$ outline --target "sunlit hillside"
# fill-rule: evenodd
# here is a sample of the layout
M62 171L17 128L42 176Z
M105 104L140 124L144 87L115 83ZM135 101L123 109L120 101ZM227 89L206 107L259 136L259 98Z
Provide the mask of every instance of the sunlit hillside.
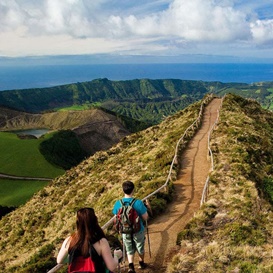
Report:
M189 272L207 272L214 273L225 272L266 273L273 272L272 248L273 238L273 214L272 210L273 192L273 114L262 109L258 103L252 100L247 100L229 94L224 100L220 115L219 123L212 135L211 147L214 155L214 170L210 175L209 197L207 202L179 235L177 240L181 250L174 258L168 269L168 273Z
M212 135L211 146L214 157L214 169L210 176L210 183L208 200L189 223L178 235L177 242L180 248L168 268L168 273L189 272L273 272L272 254L273 232L272 211L273 189L272 185L273 141L273 114L261 108L257 102L228 94L223 101L219 122ZM158 125L128 136L110 150L97 153L52 182L43 190L39 192L25 205L0 220L0 272L45 272L55 265L56 252L64 238L73 230L76 209L85 206L95 207L101 226L111 218L111 210L114 202L122 196L121 184L126 178L134 181L137 189L136 196L140 198L144 197L165 183L177 141L199 114L201 101L168 118ZM164 213L164 209L172 197L173 186L169 183L168 192L161 192L150 200L153 210L157 214ZM177 165L172 174L172 179L176 178Z
M124 138L122 142L105 152L98 152L93 156L84 161L76 167L68 171L62 176L54 180L43 190L37 193L29 202L1 220L0 225L0 272L44 272L55 265L55 251L63 240L72 230L75 212L79 208L85 206L91 206L95 209L102 225L112 217L111 212L113 203L122 196L121 185L124 180L129 179L135 182L137 189L136 196L141 198L152 192L165 183L174 154L177 141L183 134L186 129L198 117L201 101L172 116L167 118L160 124ZM171 198L172 186L169 184L169 191L157 194L150 202L156 213L162 213L167 203ZM174 170L173 178L177 177Z

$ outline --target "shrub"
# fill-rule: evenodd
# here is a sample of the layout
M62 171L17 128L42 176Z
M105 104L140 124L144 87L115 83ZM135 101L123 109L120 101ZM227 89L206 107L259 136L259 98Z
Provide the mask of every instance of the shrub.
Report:
M46 272L50 269L56 265L56 260L52 254L56 247L52 244L47 244L38 251L29 261L22 265L21 269L17 270L15 268L11 269L13 273L14 272L19 273L29 273L29 272L33 273L37 273ZM12 270L16 270L17 271L14 271Z
M265 178L263 182L263 190L269 200L272 205L273 203L273 178L271 177L267 177L269 178Z
M46 159L50 163L61 167L65 169L69 169L74 166L80 163L87 155L81 147L75 133L69 130L61 130L53 135L51 138L47 139L40 143L40 148L39 146L40 151Z

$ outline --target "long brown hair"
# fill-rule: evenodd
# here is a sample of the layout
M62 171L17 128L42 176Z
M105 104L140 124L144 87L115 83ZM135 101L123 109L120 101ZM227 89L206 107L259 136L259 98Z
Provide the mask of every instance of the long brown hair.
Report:
M77 216L76 225L77 229L75 233L71 236L71 241L70 243L68 252L69 252L73 249L77 249L80 253L81 256L88 257L89 255L89 245L94 243L98 241L102 238L105 238L105 235L98 223L97 216L96 216L93 208L82 208L77 211Z

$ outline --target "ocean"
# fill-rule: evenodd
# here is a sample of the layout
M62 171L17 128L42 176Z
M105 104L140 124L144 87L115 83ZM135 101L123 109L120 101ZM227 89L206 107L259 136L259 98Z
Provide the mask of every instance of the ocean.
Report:
M0 91L18 89L38 88L49 87L72 83L89 81L100 78L107 78L110 80L127 80L147 78L152 79L171 79L194 80L230 82L251 83L265 81L273 81L273 64L255 64L245 63L233 64L229 63L223 64L194 63L186 64L109 64L87 65L42 65L36 66L32 65L26 66L0 66Z

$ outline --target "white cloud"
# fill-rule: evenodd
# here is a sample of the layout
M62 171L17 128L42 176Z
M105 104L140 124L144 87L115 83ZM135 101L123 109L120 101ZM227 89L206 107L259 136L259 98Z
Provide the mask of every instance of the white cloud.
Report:
M113 32L117 37L134 36L134 35L146 37L159 37L172 38L176 37L180 40L183 39L189 42L195 41L200 42L223 42L239 40L246 40L251 38L251 32L245 14L239 10L235 10L232 6L224 5L215 5L215 1L209 0L205 1L201 0L174 0L167 10L166 10L146 16L143 18L137 18L136 16L132 15L126 17L116 16L111 16L109 19L109 27L112 26Z
M270 20L257 20L256 22L252 23L251 24L251 29L254 40L258 43L263 44L272 43L273 41L273 21L272 19Z
M273 40L273 18L262 18L264 16L268 17L267 9L273 5L272 1L236 0L144 0L135 1L127 0L63 0L59 1L53 0L1 0L0 5L0 54L9 55L11 51L16 55L21 54L31 55L35 54L60 54L64 50L67 54L70 46L72 52L80 52L81 48L75 49L76 45L81 46L83 53L107 52L112 51L142 53L154 52L153 47L157 52L177 49L191 51L191 47L201 50L203 44L209 44L222 49L221 45L239 47L243 44L254 48L258 45L267 44L267 47ZM25 46L18 47L18 54L15 53L18 42ZM41 45L41 41L49 41L50 45Z

